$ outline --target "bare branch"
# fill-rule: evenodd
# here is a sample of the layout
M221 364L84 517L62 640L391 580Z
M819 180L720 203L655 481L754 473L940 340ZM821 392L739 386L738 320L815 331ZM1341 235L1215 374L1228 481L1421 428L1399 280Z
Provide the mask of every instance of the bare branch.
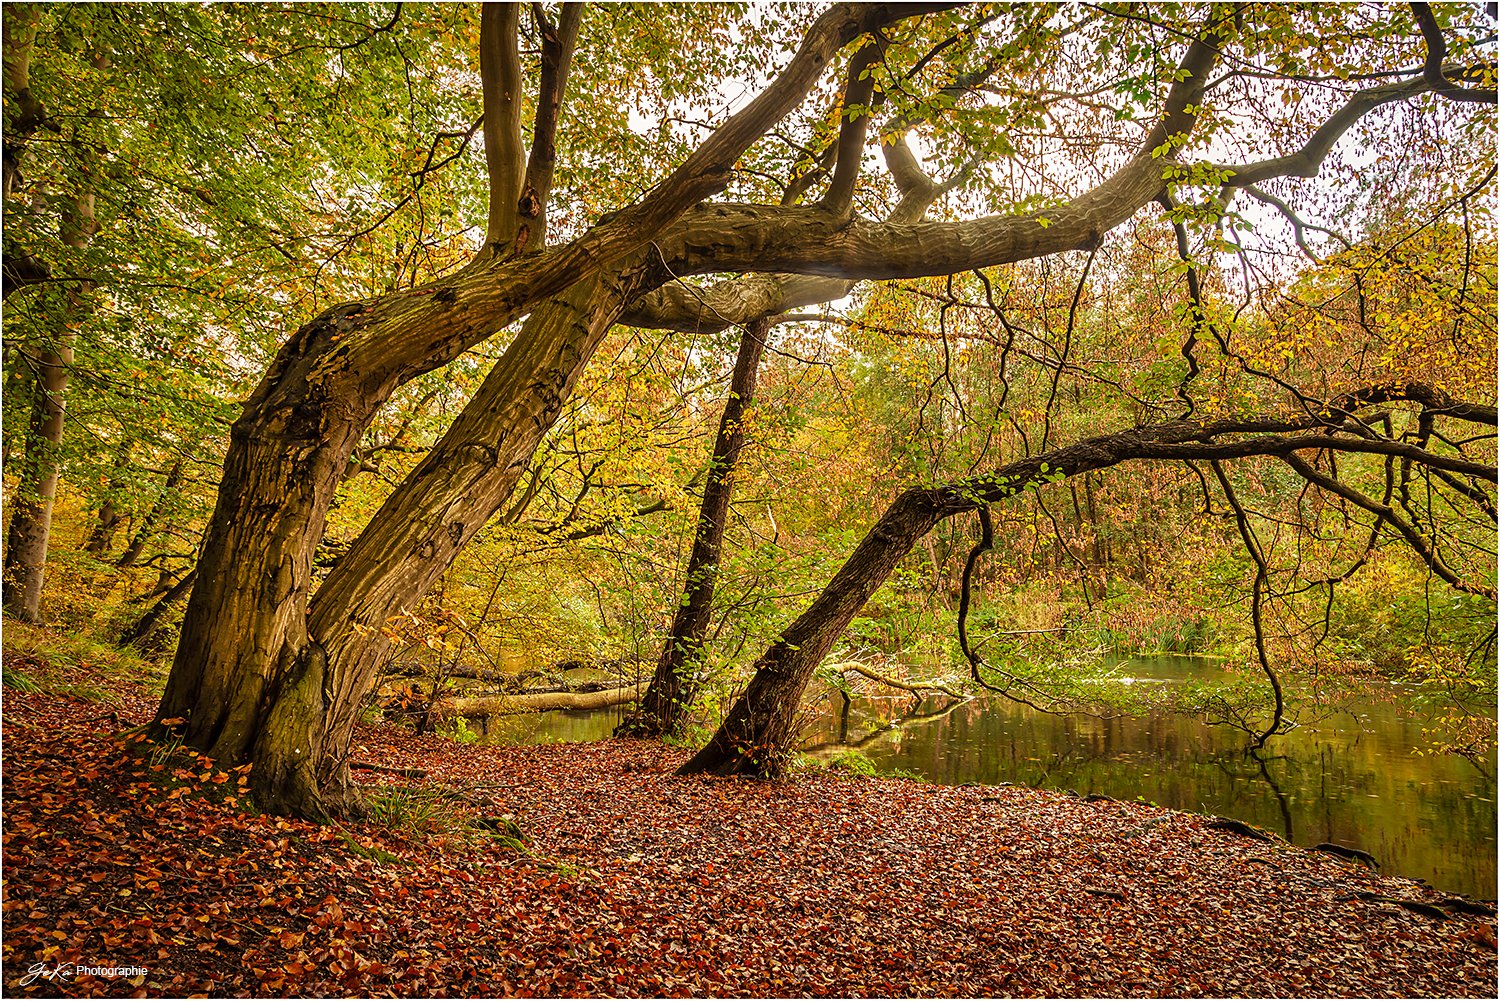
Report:
M1280 456L1285 462L1306 479L1370 512L1391 525L1436 575L1458 590L1479 595L1494 600L1497 596L1494 589L1464 581L1447 566L1417 528L1403 519L1397 511L1387 504L1375 501L1344 483L1320 472L1300 457L1288 452Z
M1422 77L1364 89L1351 96L1345 104L1317 129L1301 149L1294 153L1247 164L1225 167L1230 175L1225 184L1236 187L1254 185L1271 178L1290 176L1315 177L1334 146L1357 121L1374 109L1386 104L1410 99L1432 90L1431 83Z
M1281 684L1270 662L1266 646L1263 609L1269 578L1269 572L1263 552L1248 517L1219 461L1213 459L1210 463L1234 516L1239 533L1247 551L1253 560L1256 570L1252 585L1252 623L1258 660L1271 685L1275 703L1273 718L1269 726L1259 734L1251 748L1258 749L1264 745L1267 739L1282 728L1285 706Z

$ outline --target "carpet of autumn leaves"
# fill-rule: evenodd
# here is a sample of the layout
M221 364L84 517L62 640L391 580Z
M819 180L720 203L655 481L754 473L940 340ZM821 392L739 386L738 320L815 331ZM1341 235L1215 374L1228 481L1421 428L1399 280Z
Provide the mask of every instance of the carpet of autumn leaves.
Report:
M322 826L255 814L240 794L243 776L182 754L172 758L118 735L154 708L146 695L121 695L109 704L7 690L4 699L4 990L7 995L465 995L1050 996L1131 995L1496 996L1494 917L1434 918L1356 894L1436 902L1442 894L1323 855L1216 831L1200 815L1016 788L957 787L819 774L781 785L671 775L683 753L640 741L516 748L472 747L379 726L360 731L359 761L427 770L414 786L452 790L462 816L514 815L531 841L529 851L460 823L420 833L363 823ZM23 979L36 964L147 967L141 977Z

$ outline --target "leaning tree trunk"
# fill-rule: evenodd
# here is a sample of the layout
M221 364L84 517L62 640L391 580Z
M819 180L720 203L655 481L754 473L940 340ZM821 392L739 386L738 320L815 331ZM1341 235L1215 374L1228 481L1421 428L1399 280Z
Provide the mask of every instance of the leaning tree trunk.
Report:
M754 665L755 675L710 742L682 767L679 773L751 774L772 779L782 775L793 735L793 720L808 682L835 642L868 599L917 541L941 520L1038 486L1131 459L1231 457L1284 453L1291 447L1287 440L1271 435L1247 441L1208 444L1216 434L1291 430L1299 427L1300 418L1283 421L1262 420L1217 422L1181 421L1105 435L1009 464L998 470L939 488L907 490L881 517L819 596ZM1309 438L1299 447L1323 447L1328 438Z
M185 744L226 763L245 763L264 728L266 709L281 695L282 680L304 661L316 662L320 655L307 644L306 615L313 555L342 469L384 393L365 394L333 367L339 336L364 307L359 304L332 308L301 328L282 351L232 427L216 507L209 524L171 675L157 714L158 725L179 732ZM269 811L323 815L311 781L274 784L260 781L252 770L258 805Z
M103 557L111 546L116 531L123 518L115 504L115 498L125 489L124 477L129 465L130 442L128 440L121 443L116 453L110 478L105 488L95 524L84 546L84 551L96 557Z
M3 602L6 612L26 622L38 621L53 507L60 475L58 454L64 430L66 391L74 358L75 322L84 307L87 284L68 293L54 344L39 354L36 378L36 399L22 474L14 492L3 566ZM76 195L62 220L62 242L77 251L87 247L94 231L93 194Z
M84 546L84 551L95 557L103 557L112 545L114 534L123 518L116 507L112 496L107 496L102 502L99 509L96 522ZM112 479L107 488L112 492L123 487L123 482Z
M558 417L577 377L623 306L618 282L593 278L538 307L457 420L375 516L313 596L306 618L308 656L293 664L264 718L264 732L252 751L260 781L274 787L298 785L326 811L357 813L361 802L347 764L354 725L390 648L381 628L420 599L473 536L508 498L539 442Z
M687 708L696 694L695 676L710 621L722 546L744 434L743 427L746 412L753 404L757 375L769 323L762 318L746 325L739 345L729 393L715 443L686 576L686 586L649 687L638 710L616 728L615 736L654 737L677 732Z
M179 458L170 469L163 486L155 501L124 551L116 562L116 566L121 568L133 566L142 554L155 533L163 512L173 504L176 492L182 478L183 460ZM101 511L100 520L102 525L105 514Z
M937 490L912 489L900 496L812 604L754 664L755 676L709 743L680 769L680 775L707 772L718 774L752 774L764 777L781 777L793 733L793 719L808 681L847 626L910 549L940 519L941 497Z
M197 578L197 568L193 567L178 581L165 589L160 598L132 624L122 631L117 641L122 645L134 646L143 650L151 650L156 644L151 640L162 620L176 602L181 601L189 592Z

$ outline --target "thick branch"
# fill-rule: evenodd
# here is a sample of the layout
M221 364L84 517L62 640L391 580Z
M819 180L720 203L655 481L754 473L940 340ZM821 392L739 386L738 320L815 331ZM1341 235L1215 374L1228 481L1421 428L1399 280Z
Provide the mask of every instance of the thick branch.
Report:
M870 104L874 87L872 71L883 53L879 41L872 41L857 52L851 61L841 109L841 127L836 149L835 172L822 202L823 207L840 214L849 212L856 181L862 166L864 147L870 116Z
M566 91L566 84L582 18L583 3L565 3L562 9L558 25L554 27L537 14L542 43L540 86L534 122L532 145L517 211L530 231L524 245L538 251L546 244L547 212L556 158L555 137L560 110Z
M971 701L973 696L944 684L935 682L907 682L891 676L881 674L859 661L849 661L833 665L830 670L840 675L857 674L880 684L920 696L928 692L933 692L964 701Z
M808 681L853 617L915 543L943 519L1079 473L1110 467L1130 460L1191 457L1218 459L1263 455L1289 456L1294 448L1366 447L1373 443L1334 437L1282 438L1276 433L1314 426L1317 418L1305 414L1286 418L1173 422L1094 437L1070 446L1008 464L996 471L935 489L913 488L899 495L820 594L755 663L755 675L708 745L683 766L681 773L752 773L772 778L782 774L794 717ZM1258 434L1249 440L1218 443L1211 440L1215 435Z
M1227 167L1230 176L1225 183L1234 186L1254 185L1271 178L1291 176L1310 178L1316 176L1323 162L1343 135L1362 117L1374 109L1388 103L1407 100L1432 90L1430 82L1421 77L1370 88L1357 92L1312 135L1302 148L1294 153L1252 163Z
M848 41L892 21L951 6L947 3L838 5L820 17L785 70L749 106L733 116L676 169L634 205L604 219L571 244L541 254L502 258L416 289L384 297L372 305L357 303L337 307L304 328L305 332L333 325L338 330L340 370L359 373L367 390L378 397L394 386L439 366L525 313L536 303L611 265L619 264L648 244L659 252L662 234L688 209L725 187L734 163L756 139L799 104L834 55ZM261 388L265 392L292 373L282 370L309 366L299 334L283 351ZM703 270L762 270L753 266L717 268L707 254L697 260ZM825 210L805 210L812 220L837 219ZM656 276L653 284L672 276L668 269ZM753 248L743 247L747 260L754 261ZM679 248L665 263L684 256ZM307 373L326 378L321 370Z
M488 178L488 218L485 245L490 253L505 257L512 249L518 235L518 208L523 170L521 127L521 70L518 46L518 22L520 5L512 3L483 4L481 16L480 61L484 111L483 130Z
M1412 2L1410 6L1428 49L1428 54L1423 69L1423 77L1431 86L1433 91L1443 97L1462 102L1497 104L1497 92L1493 87L1469 89L1453 83L1444 71L1444 60L1447 54L1447 45L1429 4L1424 2Z

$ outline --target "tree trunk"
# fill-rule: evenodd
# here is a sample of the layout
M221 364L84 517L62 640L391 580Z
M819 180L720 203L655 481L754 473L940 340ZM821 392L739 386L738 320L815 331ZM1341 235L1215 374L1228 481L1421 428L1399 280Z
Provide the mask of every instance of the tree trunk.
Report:
M685 592L677 610L649 688L638 711L618 726L615 736L652 737L678 732L684 714L696 694L695 674L698 669L703 643L709 626L723 540L739 458L744 443L743 416L753 404L757 375L769 324L763 318L746 326L740 341L729 394L717 435L687 570Z
M154 645L148 641L172 605L186 596L196 580L198 569L194 567L178 581L167 589L165 593L131 626L122 632L119 641L122 645L131 645L144 650Z
M619 282L594 278L541 305L452 426L378 512L317 591L307 617L308 628L325 659L317 666L325 672L317 704L295 712L299 746L314 749L317 785L336 801L358 800L346 763L355 722L390 650L381 628L420 599L468 542L509 497L540 442L560 414L579 374L622 308ZM278 704L269 715L278 720L283 707Z
M129 465L130 444L128 440L121 443L117 450L112 466L112 472L100 504L96 522L84 546L84 551L96 557L102 557L111 546L116 530L123 519L114 502L125 486L124 477Z
M338 346L377 305L352 304L332 309L298 331L237 421L172 672L157 718L161 725L180 730L186 743L223 761L253 762L252 785L260 809L317 818L360 809L359 795L346 767L353 724L389 647L379 629L421 596L505 498L568 396L575 379L621 307L620 284L592 278L538 307L464 412L336 565L313 599L310 593L311 563L340 474L372 414L403 373L393 372L371 392Z
M937 490L912 489L901 495L811 605L754 664L754 677L708 745L683 766L678 774L711 773L723 775L743 773L770 778L782 777L793 734L793 719L808 681L847 626L904 555L938 521L941 498Z
M389 383L366 389L340 360L340 340L351 332L365 305L350 304L330 309L301 328L286 345L232 427L216 508L209 524L171 675L156 717L159 726L178 732L186 745L228 764L251 761L256 745L282 746L296 766L252 770L253 789L261 809L319 817L326 815L307 766L308 748L289 733L268 728L267 707L294 694L320 705L322 653L308 642L306 620L313 556L342 470L374 411L393 386ZM301 689L284 684L297 667Z
M52 515L60 473L58 454L64 430L66 391L74 358L75 324L83 310L87 284L68 292L55 342L40 353L37 368L37 394L22 473L14 493L3 566L4 609L14 617L31 623L38 620ZM62 217L62 242L77 251L87 247L94 233L93 194L76 195Z
M55 349L45 351L39 358L35 400L20 478L14 492L4 560L4 608L9 614L25 622L38 621L52 510L59 479L58 453L64 425L64 399L73 353L71 332L62 335Z
M114 534L123 519L114 505L113 496L105 498L100 507L95 525L85 544L84 551L96 557L102 557L108 550L113 542ZM116 481L111 481L109 485L111 492L123 485Z
M645 681L590 692L545 692L449 699L438 703L434 710L445 716L476 717L510 715L566 709L575 710L593 710L625 704L637 698Z
M183 459L178 459L170 469L161 491L125 550L116 562L116 566L122 568L134 565L155 533L156 527L163 513L171 504L178 486L182 480ZM101 526L103 522L103 512L101 512Z

